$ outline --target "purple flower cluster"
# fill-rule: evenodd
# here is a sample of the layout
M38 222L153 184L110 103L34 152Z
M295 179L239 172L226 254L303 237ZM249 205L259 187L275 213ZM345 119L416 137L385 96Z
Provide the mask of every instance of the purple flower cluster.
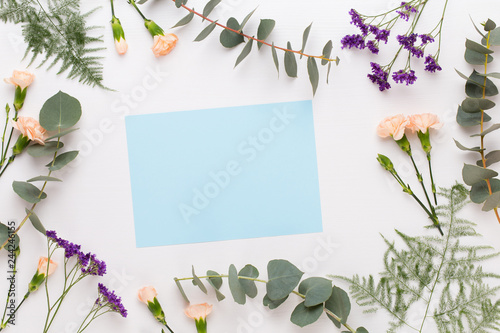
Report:
M425 70L430 72L433 73L437 71L441 71L442 69L436 62L436 61L433 56L429 55L425 58L425 60L424 64L426 65L425 68Z
M389 73L384 71L379 64L372 62L371 61L372 73L373 74L367 74L368 78L373 82L371 83L375 83L379 85L379 90L382 91L387 90L385 89L390 89L391 87L387 80L388 80L388 75Z
M429 43L433 43L435 41L433 37L429 35L425 34L421 34L419 37L421 38L422 44L421 44L422 46Z
M369 25L365 24L361 16L352 8L349 12L351 19L351 23L359 28L362 34L351 35L347 35L341 40L342 48L356 48L361 49L368 48L372 53L377 54L379 53L378 44L381 41L388 42L388 38L390 34L390 30L382 29L374 25ZM374 41L369 41L365 43L365 38L370 34L374 35Z
M414 70L409 70L409 72L407 72L403 70L399 70L398 72L394 72L392 76L393 80L397 83L406 83L406 85L408 85L413 84L416 80L417 78Z
M65 257L69 259L74 256L77 256L78 263L81 267L81 272L86 275L96 275L103 276L106 272L106 266L105 262L97 259L95 254L90 253L85 253L81 251L81 246L68 241L58 237L55 231L46 231L46 236L57 245L57 247L65 249Z
M121 301L121 298L116 295L114 291L111 291L105 286L100 282L98 285L98 291L99 295L96 301L96 304L101 307L109 306L113 311L120 313L123 317L127 317L127 311Z
M415 47L414 44L415 44L417 40L418 34L414 33L411 34L407 36L405 35L399 35L398 34L397 39L400 45L402 45L404 49L408 50L411 54L411 55L416 57L419 58L423 57L423 50L419 47Z
M402 10L400 11L396 11L400 16L403 19L407 21L408 21L411 13L417 13L418 11L416 8L410 5L405 2L401 2L401 4L400 6Z

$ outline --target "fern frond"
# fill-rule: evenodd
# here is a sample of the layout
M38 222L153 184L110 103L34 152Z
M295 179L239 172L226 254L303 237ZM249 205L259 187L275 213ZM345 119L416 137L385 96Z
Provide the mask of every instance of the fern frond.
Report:
M59 65L58 75L66 71L69 79L76 79L85 84L105 88L102 83L103 78L101 61L102 57L94 55L105 48L92 46L93 44L103 42L102 36L91 36L90 33L100 27L86 25L86 20L97 8L85 13L80 13L80 0L48 0L45 6L38 0L3 0L0 9L0 19L6 22L8 21L22 24L23 34L27 46L25 56L30 58L29 65L33 64L39 57L43 57L37 67L39 67L49 63L48 69Z
M404 325L417 332L421 332L427 319L433 318L439 333L456 332L491 332L500 330L500 300L494 303L492 299L500 290L500 286L490 288L484 280L500 279L500 275L484 271L480 263L500 255L489 246L483 245L464 245L463 239L481 237L474 229L474 223L455 216L468 202L468 193L464 186L458 184L449 189L442 189L440 194L448 200L448 204L438 207L439 214L442 218L442 226L445 236L439 237L429 235L413 237L396 230L397 235L402 241L403 249L396 248L395 243L382 236L387 247L384 257L384 269L378 281L371 275L367 278L356 275L352 278L333 276L331 278L340 278L349 283L353 298L362 306L368 307L368 311L375 311L381 308L388 312L395 319L389 323L388 332L396 332ZM412 308L418 304L426 309L418 328L410 325L406 319Z

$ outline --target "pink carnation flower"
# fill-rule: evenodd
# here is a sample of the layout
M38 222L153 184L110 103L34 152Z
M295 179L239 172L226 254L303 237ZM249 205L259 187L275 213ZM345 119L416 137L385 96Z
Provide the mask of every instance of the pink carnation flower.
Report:
M422 133L426 133L429 128L440 129L443 125L439 120L437 115L429 113L419 114L413 115L409 117L409 123L406 127L413 132L421 131Z
M383 138L391 136L397 141L401 139L404 135L405 129L409 123L409 121L407 117L401 114L393 116L387 117L382 120L377 127L377 134Z

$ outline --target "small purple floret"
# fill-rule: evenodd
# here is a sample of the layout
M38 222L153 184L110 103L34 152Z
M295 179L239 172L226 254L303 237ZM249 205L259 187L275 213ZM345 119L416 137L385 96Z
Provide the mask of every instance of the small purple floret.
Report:
M389 73L384 71L379 64L372 62L371 61L372 74L367 75L370 80L374 83L378 84L379 86L379 90L382 91L387 90L385 89L390 89L391 87L387 80L388 80L388 75Z
M364 39L361 35L357 34L353 34L355 35L347 35L343 37L341 41L342 46L342 50L343 49L347 47L350 49L354 47L355 48L362 49L366 48Z
M371 40L367 42L366 46L373 54L377 54L379 53L379 49L375 43L375 42Z
M422 46L429 43L433 43L435 41L433 37L429 35L425 34L421 34L419 37L421 38L422 44L421 44Z
M101 283L99 283L98 288L99 296L96 301L96 304L103 307L108 306L114 311L120 313L123 317L127 317L127 311L121 301L121 298L116 295L114 291L111 291Z
M425 68L425 70L430 72L433 73L437 71L441 71L442 70L441 66L439 66L433 56L429 55L425 58L425 60L424 64L426 65Z
M415 82L417 78L413 69L408 72L401 70L397 71L399 72L394 72L392 76L393 80L397 83L406 83L406 85L410 85L414 83Z

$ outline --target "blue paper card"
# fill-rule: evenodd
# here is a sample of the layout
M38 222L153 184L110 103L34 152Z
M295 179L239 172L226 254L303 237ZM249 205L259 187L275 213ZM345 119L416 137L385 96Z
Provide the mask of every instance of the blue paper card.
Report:
M136 238L137 247L168 245L321 232L322 224L312 104L310 101L293 102L145 115L126 116L126 126Z

